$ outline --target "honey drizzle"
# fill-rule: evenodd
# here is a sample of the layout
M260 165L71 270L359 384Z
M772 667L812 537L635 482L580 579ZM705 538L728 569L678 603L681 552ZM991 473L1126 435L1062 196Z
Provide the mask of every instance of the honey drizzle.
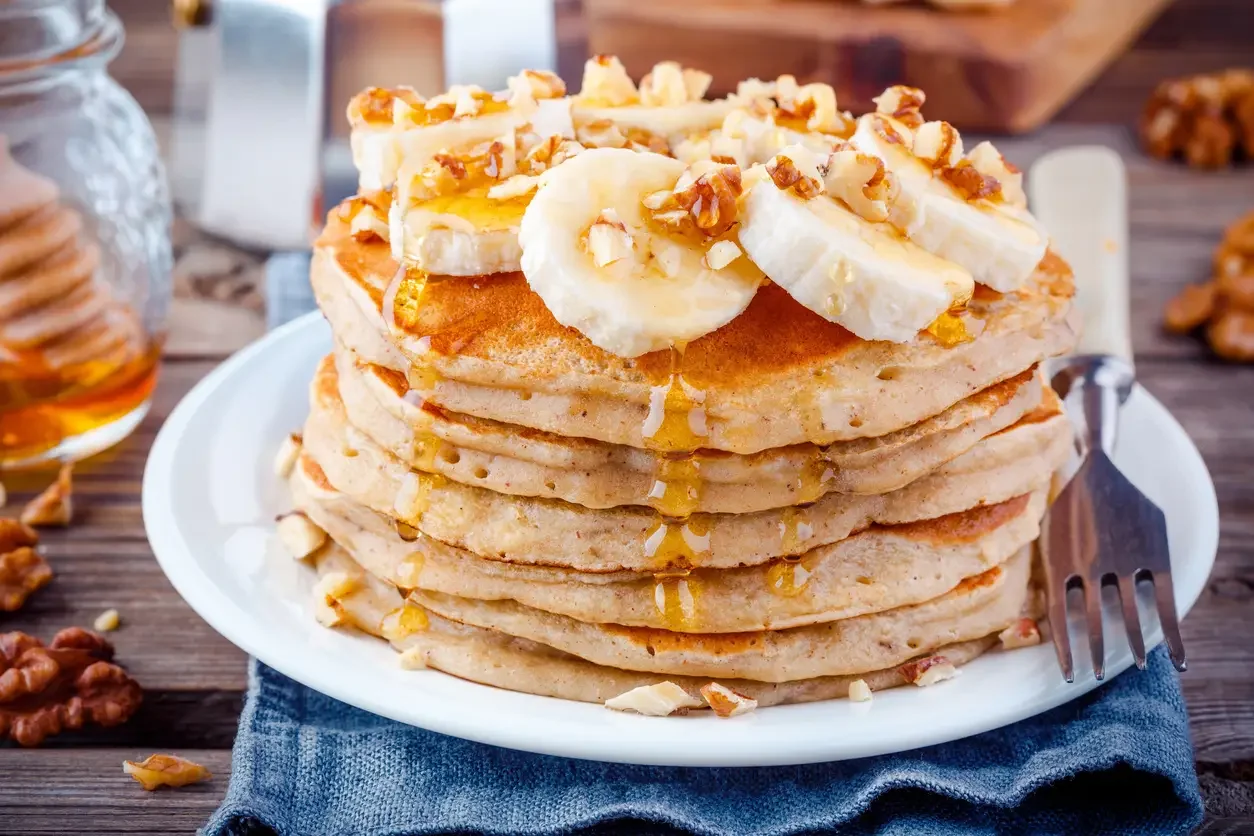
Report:
M399 519L394 519L393 524L397 535L403 542L413 542L417 540L422 536L420 531L411 525Z
M677 345L670 350L670 367L666 381L652 387L648 412L642 430L645 446L658 454L653 486L645 500L658 514L644 544L648 564L659 568L654 577L654 602L666 630L691 631L697 627L698 582L688 574L711 549L708 518L692 516L699 507L703 489L698 451L708 438L705 408L705 393L685 380L682 370L685 346Z
M787 555L793 555L803 551L803 545L813 534L812 526L803 518L806 509L793 506L788 506L783 509L781 521L779 527L781 538L781 553Z
M771 592L784 597L794 597L804 592L809 582L812 572L802 559L793 557L783 559L773 564L767 572L767 586Z
M932 322L925 330L938 344L945 348L953 348L966 343L972 342L982 330L983 323L979 322L979 328L975 329L968 324L976 322L964 309L955 309L943 313Z
M380 622L380 634L386 639L391 642L399 641L413 634L427 630L429 626L429 620L425 611L420 607L407 601L402 606L387 613Z
M405 589L413 589L418 587L425 561L423 553L415 551L406 556L396 570L395 575L401 587Z
M690 576L688 571L682 572L655 574L654 602L666 629L679 632L693 632L697 623L698 581Z

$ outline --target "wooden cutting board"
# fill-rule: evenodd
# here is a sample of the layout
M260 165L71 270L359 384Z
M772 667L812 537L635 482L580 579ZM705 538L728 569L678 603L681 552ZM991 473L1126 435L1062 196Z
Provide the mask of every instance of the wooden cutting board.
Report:
M872 108L871 98L894 82L923 88L927 94L926 117L950 121L961 128L1024 133L1044 123L1116 57L1171 0L1019 0L1007 9L988 12L952 12L921 5L866 6L851 0L585 0L591 53L618 54L634 77L644 74L657 61L670 59L711 72L715 78L711 94L722 95L747 76L771 79L790 72L803 82L820 81L834 85L841 107L859 112Z

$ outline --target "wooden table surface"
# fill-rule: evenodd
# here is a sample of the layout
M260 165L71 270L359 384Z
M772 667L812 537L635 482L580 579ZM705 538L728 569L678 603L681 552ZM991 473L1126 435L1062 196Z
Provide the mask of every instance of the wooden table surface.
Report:
M145 539L139 501L144 458L157 430L178 400L220 360L262 332L260 254L244 252L177 225L176 299L166 360L151 412L134 436L109 453L79 467L75 526L44 538L57 578L19 613L0 616L0 630L23 630L46 638L65 625L89 625L101 611L116 606L125 625L113 635L120 660L145 687L146 702L131 723L116 729L65 735L34 751L0 746L0 834L69 833L188 834L204 822L226 791L232 740L246 685L246 657L201 621L178 597L159 570ZM1208 175L1147 160L1137 153L1125 124L1156 78L1165 73L1225 66L1254 44L1254 15L1232 11L1243 1L1193 0L1173 9L1055 124L1033 136L1002 143L1010 158L1024 164L1044 149L1094 141L1125 151L1130 173L1133 334L1140 381L1185 425L1212 471L1221 508L1219 557L1209 584L1183 627L1191 668L1182 678L1211 832L1254 832L1254 789L1254 462L1254 367L1218 363L1194 340L1165 337L1159 327L1162 305L1185 283L1206 277L1213 247L1227 222L1254 208L1254 167ZM118 72L159 119L168 102L169 33L149 2L127 0L113 4L128 18L132 39ZM175 791L144 793L121 771L121 760L169 750L204 763L216 774L211 782ZM562 32L577 40L578 22L568 22ZM165 73L165 87L152 81Z

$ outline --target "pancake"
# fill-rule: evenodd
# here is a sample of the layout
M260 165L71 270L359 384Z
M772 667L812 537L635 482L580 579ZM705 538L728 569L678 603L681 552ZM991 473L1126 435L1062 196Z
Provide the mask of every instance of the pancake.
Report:
M637 687L664 681L675 682L699 700L699 689L711 680L707 678L643 673L598 665L539 643L493 630L465 625L423 610L422 629L394 639L393 645L430 667L467 680L519 692L599 704ZM720 677L719 682L757 701L761 707L846 697L851 681L862 678L875 692L908 682L898 667L844 676L829 676L772 683ZM338 572L359 579L359 587L342 600L342 612L352 625L366 633L380 636L382 620L399 605L400 595L358 568L342 549L332 546L323 549L313 560L319 574ZM943 646L935 651L952 664L963 665L997 644L995 636Z
M668 521L651 509L632 506L595 510L556 500L511 496L414 471L348 423L334 381L323 375L312 386L312 409L304 431L305 453L330 485L378 512L391 516L435 539L492 558L513 563L556 566L591 572L658 571L697 567L722 568L761 564L781 555L799 555L821 545L836 542L873 523L890 524L928 519L1014 498L1045 484L1071 451L1071 430L1061 413L1031 418L985 439L932 474L890 494L866 496L831 494L806 507L775 509L749 514L694 514L684 522Z
M797 304L776 285L763 286L745 312L720 329L688 344L676 375L703 401L707 432L701 446L744 454L806 442L819 443L884 435L936 415L957 402L1071 347L1075 335L1070 316L1073 281L1068 265L1050 253L1024 291L1004 295L982 290L970 304L971 321L980 332L971 342L948 347L926 333L905 344L863 341ZM606 353L556 322L520 274L431 278L420 291L414 278L399 282L389 300L399 328L385 340L384 299L397 269L385 241L356 241L338 212L332 212L316 246L311 278L318 301L340 341L369 361L411 374L425 398L449 410L561 434L644 448L650 400L672 380L673 355L663 351L628 360Z
M1045 503L1044 491L942 518L895 526L873 526L840 542L815 549L795 563L782 561L739 569L695 570L680 578L628 572L600 575L553 568L517 566L487 559L425 537L408 543L397 535L389 520L314 480L304 467L297 467L291 479L294 504L370 573L395 586L430 590L466 598L506 600L591 623L613 623L688 632L735 632L785 628L857 616L929 600L1002 562L1037 537Z
M665 495L656 490L670 462L654 451L556 435L462 415L407 400L404 379L389 369L359 361L349 349L337 346L333 370L325 359L317 374L334 374L349 422L409 466L503 493L560 499L590 508L638 505L660 506ZM878 438L838 442L822 447L806 444L744 456L713 450L699 451L693 458L695 473L691 511L743 513L812 502L830 492L877 494L901 488L969 449L978 440L1013 424L1042 402L1042 378L1031 370L974 395L922 423Z
M920 604L842 620L782 630L713 634L680 633L655 629L604 624L589 624L510 602L474 600L420 590L410 593L409 600L448 620L497 631L543 644L600 665L651 673L721 678L726 677L772 682L854 674L896 666L948 644L978 639L1001 631L1018 619L1029 602L1030 550L1024 549L1004 563L965 581L940 597Z

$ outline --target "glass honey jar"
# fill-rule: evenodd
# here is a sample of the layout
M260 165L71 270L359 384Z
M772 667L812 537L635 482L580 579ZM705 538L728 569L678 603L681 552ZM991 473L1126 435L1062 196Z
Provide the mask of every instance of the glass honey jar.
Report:
M170 198L152 127L137 102L108 75L107 66L123 45L123 27L101 0L5 0L0 3L0 467L13 468L86 457L123 439L144 416L154 387L171 289Z

